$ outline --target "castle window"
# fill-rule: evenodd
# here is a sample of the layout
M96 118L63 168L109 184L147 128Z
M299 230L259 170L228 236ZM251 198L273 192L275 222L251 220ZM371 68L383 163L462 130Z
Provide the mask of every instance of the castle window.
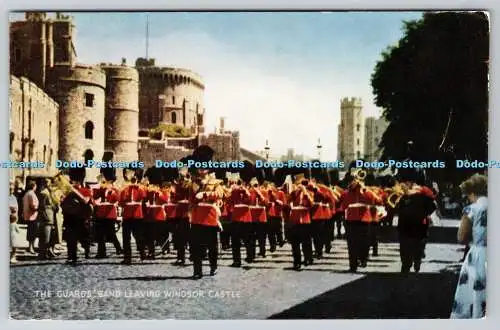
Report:
M52 164L53 154L53 150L51 147L49 154L48 165L51 166Z
M49 122L49 145L53 144L52 143L52 122Z
M357 158L359 159L361 156L360 151L357 151Z
M93 134L94 126L92 122L91 121L87 121L85 125L85 138L88 139L93 139Z
M93 107L94 105L94 94L89 93L85 93L85 103L86 107Z
M172 104L175 105L175 96L172 96Z
M44 145L43 150L43 163L46 163L46 155L47 149L46 145Z
M171 122L174 124L176 124L177 116L178 115L174 112L172 112L171 117Z
M360 140L358 138L357 140L357 144L359 147L360 143Z
M88 162L89 160L93 160L94 156L94 154L92 150L88 149L87 149L84 154L84 158L85 162Z
M10 132L10 153L14 152L13 151L13 143L15 138L15 134L12 132Z
M375 126L375 133L378 133L378 128L379 127Z
M28 136L30 140L31 138L31 128L32 114L30 109L28 112Z
M356 127L357 132L361 131L360 130L360 124L357 124Z

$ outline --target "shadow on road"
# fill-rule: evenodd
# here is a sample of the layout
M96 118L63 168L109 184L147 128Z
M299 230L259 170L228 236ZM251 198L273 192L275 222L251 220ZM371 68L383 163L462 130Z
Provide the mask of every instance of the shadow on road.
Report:
M457 228L453 227L439 227L430 227L429 232L428 243L449 244L457 244ZM399 242L397 228L395 227L384 227L379 229L379 241L385 243L394 243Z
M291 308L271 316L270 319L407 319L424 319L449 318L458 276L458 269L454 267L439 273L432 273L410 274L407 278L398 273L371 273L362 278L317 296Z
M108 280L112 280L116 281L123 280L128 280L147 281L156 281L171 280L175 280L179 279L184 280L193 280L192 276L137 276L135 277L130 277L112 278L108 278Z

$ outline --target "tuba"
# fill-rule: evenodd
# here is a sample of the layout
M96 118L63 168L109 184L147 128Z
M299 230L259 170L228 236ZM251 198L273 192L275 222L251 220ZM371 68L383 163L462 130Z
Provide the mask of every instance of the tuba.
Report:
M387 192L390 192L390 194L387 198L387 204L392 208L396 208L396 207L399 203L401 199L405 194L405 192L402 185L401 184L397 184L392 188L386 189Z

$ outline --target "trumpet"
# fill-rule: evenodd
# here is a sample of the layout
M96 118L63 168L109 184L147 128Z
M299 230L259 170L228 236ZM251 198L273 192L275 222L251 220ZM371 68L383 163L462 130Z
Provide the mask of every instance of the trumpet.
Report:
M61 172L58 172L53 178L53 186L61 192L63 196L65 196L71 193L73 193L80 199L86 203L89 201L89 198L82 195L78 190L74 188L69 179Z
M356 169L352 174L355 180L362 181L364 181L367 175L367 172L365 170L361 169Z

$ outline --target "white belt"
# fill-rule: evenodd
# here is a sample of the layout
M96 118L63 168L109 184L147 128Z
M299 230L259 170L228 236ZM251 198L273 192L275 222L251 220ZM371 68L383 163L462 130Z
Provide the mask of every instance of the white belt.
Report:
M328 206L328 204L324 203L315 203L312 205L321 206Z
M102 206L115 205L115 203L106 202L103 202L95 204L98 206Z
M306 210L309 208L302 206L295 206L290 209L294 210Z
M242 204L237 204L232 208L248 208L249 206L250 205Z
M189 201L187 200L182 200L177 202L178 204L183 203L184 204L185 203L189 203Z
M265 206L250 206L250 209L265 209Z
M149 208L163 208L163 205L148 205Z
M365 204L361 203L353 203L348 206L348 208L359 208L363 207L370 208L374 206L374 205Z
M132 205L130 206L134 205L133 206L137 205L141 205L143 203L139 202L128 202L124 205Z

